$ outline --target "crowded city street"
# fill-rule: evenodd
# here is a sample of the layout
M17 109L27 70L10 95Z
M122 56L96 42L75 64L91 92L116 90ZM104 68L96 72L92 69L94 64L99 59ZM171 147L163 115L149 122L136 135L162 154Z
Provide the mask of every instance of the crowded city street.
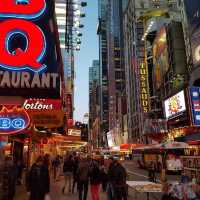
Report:
M0 200L200 200L200 0L0 0Z

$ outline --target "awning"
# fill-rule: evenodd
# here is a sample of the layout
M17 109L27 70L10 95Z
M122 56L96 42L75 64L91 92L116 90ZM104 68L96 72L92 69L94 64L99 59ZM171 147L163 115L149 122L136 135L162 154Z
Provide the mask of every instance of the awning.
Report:
M181 142L185 142L192 141L200 140L200 133L194 133L196 134L192 134L183 136L176 138L175 137L175 141Z
M143 144L124 144L120 145L120 150L129 150L134 149L145 145Z

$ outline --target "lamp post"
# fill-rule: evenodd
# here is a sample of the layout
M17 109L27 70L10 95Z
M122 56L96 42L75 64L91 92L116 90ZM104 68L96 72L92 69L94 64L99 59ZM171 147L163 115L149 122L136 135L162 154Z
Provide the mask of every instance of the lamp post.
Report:
M78 0L66 0L66 7L67 11L66 20L66 29L65 42L65 46L68 52L71 50L75 50L79 51L80 49L81 40L80 37L82 37L82 32L81 34L78 30L79 28L83 28L84 26L85 25L81 24L80 19L81 18L85 17L85 13L81 13L80 7L85 7L87 6L87 2L81 2ZM77 38L74 43L74 36Z

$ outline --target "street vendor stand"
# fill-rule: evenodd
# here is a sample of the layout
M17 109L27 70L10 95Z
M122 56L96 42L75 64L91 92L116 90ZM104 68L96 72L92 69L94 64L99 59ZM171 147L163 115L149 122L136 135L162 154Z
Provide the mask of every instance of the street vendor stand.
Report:
M162 185L159 183L155 183L147 181L127 181L127 186L128 184L129 188L134 190L135 194L135 199L137 200L137 194L140 193L146 193L147 197L147 200L151 199L150 198L150 194L155 193L160 193L161 195L162 191ZM156 197L155 198L156 200Z

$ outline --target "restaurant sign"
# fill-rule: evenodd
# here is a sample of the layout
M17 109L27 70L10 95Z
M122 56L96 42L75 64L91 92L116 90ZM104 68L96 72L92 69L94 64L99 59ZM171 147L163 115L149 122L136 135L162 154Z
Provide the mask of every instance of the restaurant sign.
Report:
M23 108L28 111L30 112L33 111L40 111L44 110L48 111L57 110L61 110L61 100L47 99L26 99L23 105Z
M24 130L28 127L30 123L30 119L29 116L25 110L20 108L14 108L10 110L9 110L5 107L4 106L0 112L0 135L10 135L18 133Z

